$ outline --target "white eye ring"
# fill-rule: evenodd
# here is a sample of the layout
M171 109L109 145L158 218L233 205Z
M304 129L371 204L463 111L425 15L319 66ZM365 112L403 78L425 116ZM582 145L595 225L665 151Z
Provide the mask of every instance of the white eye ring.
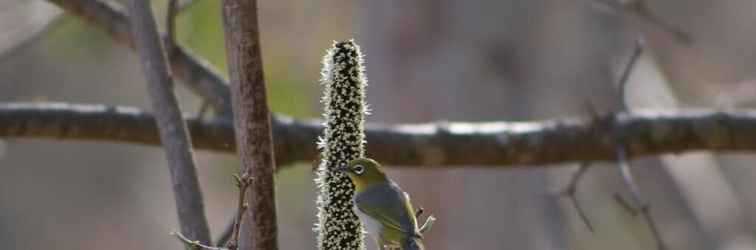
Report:
M353 167L353 171L357 174L360 175L364 173L365 169L364 166L360 165L356 165Z

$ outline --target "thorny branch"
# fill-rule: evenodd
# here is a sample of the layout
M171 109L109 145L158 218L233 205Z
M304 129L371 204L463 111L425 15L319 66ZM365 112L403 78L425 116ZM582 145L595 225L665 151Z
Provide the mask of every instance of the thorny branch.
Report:
M656 222L651 215L649 205L644 202L640 196L640 190L630 171L630 163L627 162L626 155L626 148L617 140L617 164L618 170L622 178L623 182L630 192L631 199L637 204L639 208L635 214L640 213L648 224L652 234L657 244L657 249L661 250L666 249ZM643 51L644 47L642 38L638 38L635 42L632 53L620 79L619 89L620 95L620 106L623 112L630 112L628 102L627 104L625 93L629 76ZM622 196L615 194L615 199L619 201L623 201ZM629 207L627 202L619 202L627 207Z
M650 214L650 210L648 204L644 203L640 197L640 189L634 179L630 172L630 168L626 158L626 148L617 140L617 167L624 183L629 189L631 198L640 208L636 210L617 193L613 196L622 207L629 210L634 214L640 213L649 225L651 231L659 250L666 249L661 237L657 224ZM621 111L625 112L629 112L629 106L626 100L626 90L629 77L636 63L643 51L643 43L641 39L637 39L633 47L632 53L620 76L618 87L619 97L619 106ZM580 218L584 221L591 232L595 232L576 197L576 187L578 182L588 168L588 165L584 164L580 168L573 176L567 188L561 193L570 198ZM614 129L613 125L612 127L607 129Z
M577 186L582 178L589 169L590 167L590 162L581 162L577 171L572 176L568 184L559 194L560 195L569 199L579 217L583 222L591 233L595 233L594 228L581 204L577 198ZM602 127L606 127L602 117L590 103L586 103L585 107L593 120ZM623 73L623 79L625 78Z
M613 195L614 199L624 208L629 211L634 215L641 214L648 224L656 242L659 250L666 249L661 237L657 224L650 214L650 209L648 204L644 203L640 197L640 189L632 176L626 154L625 146L618 139L616 135L610 136L615 140L617 153L617 166L623 182L630 192L630 195L635 204L638 204L639 209L634 209L630 203L623 199L621 195L617 194ZM626 90L630 75L644 49L642 39L637 39L633 46L631 54L620 76L618 86L619 98L618 105L621 112L630 112L626 96ZM594 232L593 228L575 196L575 191L577 183L587 170L588 165L581 165L579 170L573 176L570 182L562 194L570 198L580 218L584 221L591 232ZM600 122L605 130L616 131L614 121L608 120L613 123ZM596 114L593 116L599 118Z
M595 230L580 202L577 198L577 186L582 178L590 167L590 163L587 162L583 162L572 176L568 184L559 194L569 199L580 219L583 221L587 228L591 233L595 233ZM619 104L620 110L627 111L629 106L626 100L626 86L633 68L642 51L642 48L638 42L634 48L632 53L620 76L618 88ZM594 107L589 104L585 107L596 122L601 122L601 117L594 108Z

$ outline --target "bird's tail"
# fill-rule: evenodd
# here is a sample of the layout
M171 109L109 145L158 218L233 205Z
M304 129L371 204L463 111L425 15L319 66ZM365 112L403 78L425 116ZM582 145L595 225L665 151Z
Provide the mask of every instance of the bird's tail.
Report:
M402 243L402 247L401 250L425 250L425 248L422 242L422 239L418 237L410 237Z

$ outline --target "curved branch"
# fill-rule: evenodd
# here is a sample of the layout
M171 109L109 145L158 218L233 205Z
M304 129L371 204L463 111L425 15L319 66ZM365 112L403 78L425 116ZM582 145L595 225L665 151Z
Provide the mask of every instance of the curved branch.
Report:
M681 111L677 112L636 112L632 114L618 114L605 120L587 119L566 119L537 122L491 122L469 123L458 122L398 125L391 126L368 124L366 130L368 155L390 165L458 166L463 165L492 166L511 165L534 165L573 162L610 161L615 159L615 145L612 138L618 138L626 148L629 157L636 157L699 150L728 151L756 151L756 112ZM0 137L94 140L159 145L159 139L152 115L135 108L94 105L83 105L52 103L27 104L26 103L0 104ZM281 166L289 163L316 160L317 154L315 143L323 128L319 121L302 121L276 115L272 120L276 157ZM234 152L233 129L230 120L219 119L208 121L188 119L187 123L195 147L199 149ZM614 134L606 129L607 120L612 121Z
M176 77L180 79L193 91L211 104L218 113L225 114L230 114L230 94L228 86L222 76L211 68L208 64L196 58L181 46L174 46L172 51L167 51L172 70ZM52 3L72 14L77 16L103 29L116 41L123 43L134 50L134 40L131 34L131 24L127 16L117 4L101 0L47 0Z

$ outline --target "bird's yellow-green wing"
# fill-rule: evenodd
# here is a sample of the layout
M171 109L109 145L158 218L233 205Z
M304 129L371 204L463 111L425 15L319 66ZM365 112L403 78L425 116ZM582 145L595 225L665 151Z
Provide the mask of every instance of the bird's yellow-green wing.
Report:
M380 222L382 226L410 234L417 234L416 229L417 224L413 209L408 195L404 192L393 182L388 185L376 185L356 194L354 199L356 207L363 213Z

